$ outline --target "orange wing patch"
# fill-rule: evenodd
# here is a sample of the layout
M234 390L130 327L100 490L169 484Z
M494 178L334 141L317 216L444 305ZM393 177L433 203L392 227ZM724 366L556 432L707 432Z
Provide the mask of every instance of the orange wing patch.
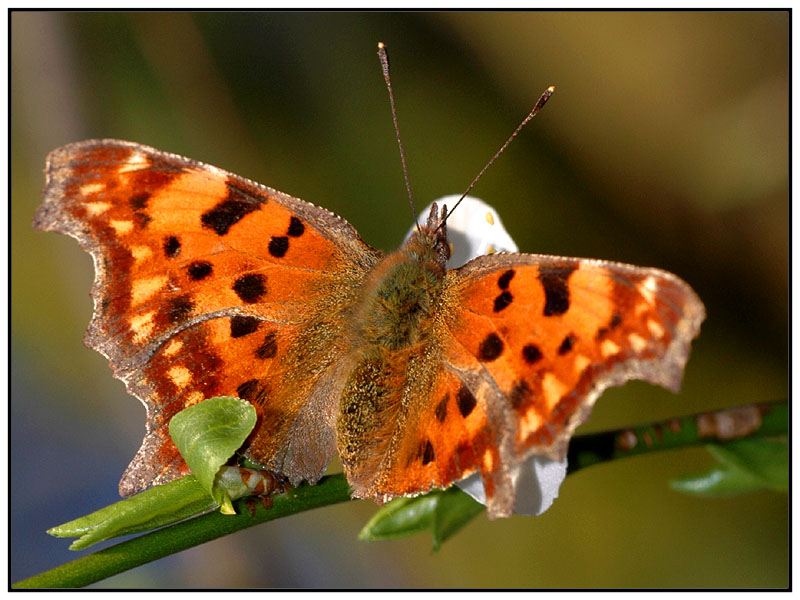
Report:
M434 487L446 487L478 470L490 470L496 458L496 446L493 432L487 416L484 398L478 397L452 372L444 370L439 374L430 396L421 400L418 421L403 430L390 464L380 476L374 487L364 493L363 497L377 497L386 500L398 495L413 495L427 491Z
M636 377L677 390L691 341L696 335L705 312L698 298L686 284L673 275L653 269L642 269L609 262L526 255L502 255L482 257L449 275L454 296L450 297L446 320L452 342L445 359L456 368L482 373L483 379L500 392L503 407L511 424L499 435L510 440L513 451L500 457L504 465L523 460L533 453L547 453L561 459L571 434L587 418L595 399L604 388ZM510 510L514 500L501 502Z

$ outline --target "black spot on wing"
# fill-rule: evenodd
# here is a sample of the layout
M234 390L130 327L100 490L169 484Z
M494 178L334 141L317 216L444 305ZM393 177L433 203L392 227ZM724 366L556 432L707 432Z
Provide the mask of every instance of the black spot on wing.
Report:
M557 351L559 355L563 355L567 354L571 350L576 339L576 336L570 332L563 340Z
M260 322L257 318L249 316L235 316L231 318L230 325L231 337L236 338L243 337L252 333L258 329Z
M150 198L150 193L141 193L133 196L129 199L129 203L134 211L141 210L145 209Z
M572 273L576 270L577 266L560 266L556 267L541 267L538 277L542 285L545 295L545 304L543 314L546 316L556 316L564 314L569 309L570 299L568 281Z
M264 416L263 405L268 393L266 385L257 379L253 379L246 381L237 387L237 396L254 404L262 405L262 419Z
M498 279L498 286L504 290L508 289L511 280L515 274L515 269L509 269L503 273Z
M165 238L163 244L164 253L167 258L175 258L179 253L181 248L181 244L179 240L176 236L172 235Z
M502 353L504 348L504 344L500 338L496 333L492 332L480 343L478 351L478 359L484 362L490 362L498 358Z
M466 386L462 384L457 394L457 405L460 413L465 419L473 411L477 403L476 399L470 390Z
M287 231L287 235L293 237L300 237L305 232L305 227L303 223L298 217L292 216L290 220L290 224Z
M445 394L445 395L440 401L435 408L435 415L436 419L440 422L444 421L447 415L447 403L449 399L449 394Z
M525 362L529 364L534 364L542 358L542 354L539 348L534 344L528 344L524 346L522 351Z
M133 210L135 220L140 227L144 227L153 219L146 213L147 204L150 198L150 194L145 192L134 195L128 201Z
M268 249L270 254L276 258L280 258L284 256L288 250L289 244L288 236L272 236L269 243Z
M171 299L168 303L167 310L167 315L170 322L175 323L180 323L185 321L189 318L194 307L194 305L191 299L188 295L182 295Z
M208 262L204 261L197 261L190 264L187 269L190 278L195 281L203 279L210 275L213 269L212 265Z
M258 379L249 379L236 388L236 394L243 400L247 400L255 392L258 387Z
M267 293L266 278L265 274L251 273L238 277L234 283L232 288L241 300L246 303L256 303Z
M504 291L496 297L494 303L494 312L500 312L512 303L513 297L511 293L507 291Z
M247 381L246 381L237 387L237 393L238 397L247 400L252 400L255 396L259 388L259 383L257 379L252 379Z
M234 225L248 214L259 209L264 200L256 198L251 194L230 181L226 183L229 192L225 199L220 202L201 216L201 222L204 227L211 229L221 236L226 235L230 229Z
M266 334L263 341L256 350L255 353L256 357L262 360L272 358L277 354L277 344L275 331Z
M257 209L254 205L241 201L228 199L221 202L201 216L201 222L204 227L211 229L221 236L226 235L232 226L240 220L247 214Z
M425 465L435 460L435 454L434 449L430 441L426 440L423 447L422 454L422 464Z

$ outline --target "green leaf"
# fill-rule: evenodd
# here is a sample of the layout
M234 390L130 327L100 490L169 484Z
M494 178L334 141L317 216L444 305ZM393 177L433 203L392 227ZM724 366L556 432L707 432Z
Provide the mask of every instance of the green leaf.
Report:
M358 538L365 541L392 540L423 532L431 528L434 514L441 493L437 491L424 495L407 498L398 498L388 503L376 512L362 529Z
M673 479L669 486L681 492L702 496L718 496L731 495L761 491L771 491L784 492L788 491L788 445L787 440L761 437L753 437L734 441L724 444L710 444L705 447L721 463L705 473L688 475Z
M166 484L156 486L136 495L64 524L51 528L48 533L57 537L79 537L69 548L75 550L85 548L105 539L155 529L202 513L221 505L221 511L230 515L234 512L225 483L217 480L219 469L241 445L255 425L256 417L254 408L248 402L232 397L219 397L206 400L181 411L170 421L170 434L194 474Z
M150 530L167 525L210 510L216 506L213 500L196 478L191 475L163 485L156 486L129 498L105 507L88 515L49 529L46 533L58 537L79 537L69 547L73 550L82 549L109 538Z
M485 506L475 500L456 486L453 486L441 493L435 511L432 531L434 550L438 551L442 543L451 537L468 523L476 516L485 510Z
M452 487L444 491L436 490L424 495L408 498L399 498L390 502L375 513L359 534L359 539L366 541L392 540L428 531L432 534L434 551L438 550L443 542L451 537L473 518L484 510L484 506L456 487Z
M223 515L218 511L209 511L195 518L184 519L180 521L75 559L43 572L12 584L13 587L42 589L72 587L82 587L139 566L259 524L307 511L351 500L349 486L343 474L324 476L316 485L311 486L303 484L292 490L291 498L286 494L275 497L273 506L269 510L257 503L252 514L247 499L237 501L238 514L231 516ZM206 502L210 498L203 488L195 481L197 489Z
M709 497L735 495L763 490L762 483L745 472L725 467L717 466L703 473L685 475L672 479L669 483L671 489L692 495Z
M765 489L781 492L788 492L788 443L786 439L754 437L739 440L722 445L711 446L708 451L723 464L733 466L746 471L764 482Z
M221 486L215 485L215 480L219 470L242 444L256 424L256 415L254 407L246 401L233 397L216 397L205 400L187 408L175 415L170 422L169 429L171 437L193 474L217 504L221 505L221 512L228 514L234 513L230 498Z

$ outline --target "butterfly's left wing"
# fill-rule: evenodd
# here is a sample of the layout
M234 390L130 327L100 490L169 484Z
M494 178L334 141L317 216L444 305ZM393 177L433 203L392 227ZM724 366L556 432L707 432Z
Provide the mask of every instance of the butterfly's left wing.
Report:
M438 334L442 365L430 395L420 402L418 422L405 432L398 455L378 493L384 499L413 492L429 482L441 488L478 470L484 479L490 516L509 515L515 502L509 468L536 453L562 458L572 433L588 416L595 400L605 388L633 379L642 379L677 391L692 341L706 313L700 300L687 284L668 272L604 261L521 254L500 254L480 257L461 268L447 273Z
M354 228L341 218L321 208L214 167L139 144L117 140L89 140L57 149L48 156L43 203L35 215L34 227L70 234L93 256L95 265L94 314L86 338L87 345L106 355L115 374L147 407L147 435L120 483L121 494L128 495L186 474L188 468L169 437L168 424L174 414L191 404L215 395L236 395L253 403L259 421L243 450L249 457L296 482L318 479L335 449L331 420L337 401L330 389L341 354L338 344L346 335L340 313L351 304L361 282L380 255L361 240Z

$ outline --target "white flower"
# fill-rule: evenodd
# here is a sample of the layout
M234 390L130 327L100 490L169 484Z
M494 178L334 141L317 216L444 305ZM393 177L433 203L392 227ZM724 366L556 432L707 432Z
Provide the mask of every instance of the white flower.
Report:
M447 232L452 251L446 267L451 269L460 267L477 256L499 252L518 252L518 248L504 227L498 213L489 205L476 197L466 196L455 212L447 220ZM461 196L451 195L440 198L435 201L441 210L444 205L451 211ZM419 213L420 221L424 221L430 212L431 204ZM411 235L416 227L412 227L407 234L406 241Z
M560 461L556 461L545 456L535 455L511 468L511 477L515 492L514 514L531 515L540 515L548 509L558 495L559 488L566 475L567 461L566 457ZM486 498L482 479L479 472L455 483L458 487L482 504L486 505Z
M518 248L505 229L499 216L493 208L478 198L467 196L447 221L448 239L453 247L447 268L457 268L479 255L497 252L518 252ZM558 495L559 488L566 475L567 460L556 461L544 456L534 456L511 468L511 476L515 490L514 514L540 514L547 510ZM484 486L479 472L455 484L479 502L486 504ZM446 205L451 210L460 196L452 195L435 200L439 206ZM429 206L419 213L423 220L431 210ZM413 226L406 238L415 230Z

